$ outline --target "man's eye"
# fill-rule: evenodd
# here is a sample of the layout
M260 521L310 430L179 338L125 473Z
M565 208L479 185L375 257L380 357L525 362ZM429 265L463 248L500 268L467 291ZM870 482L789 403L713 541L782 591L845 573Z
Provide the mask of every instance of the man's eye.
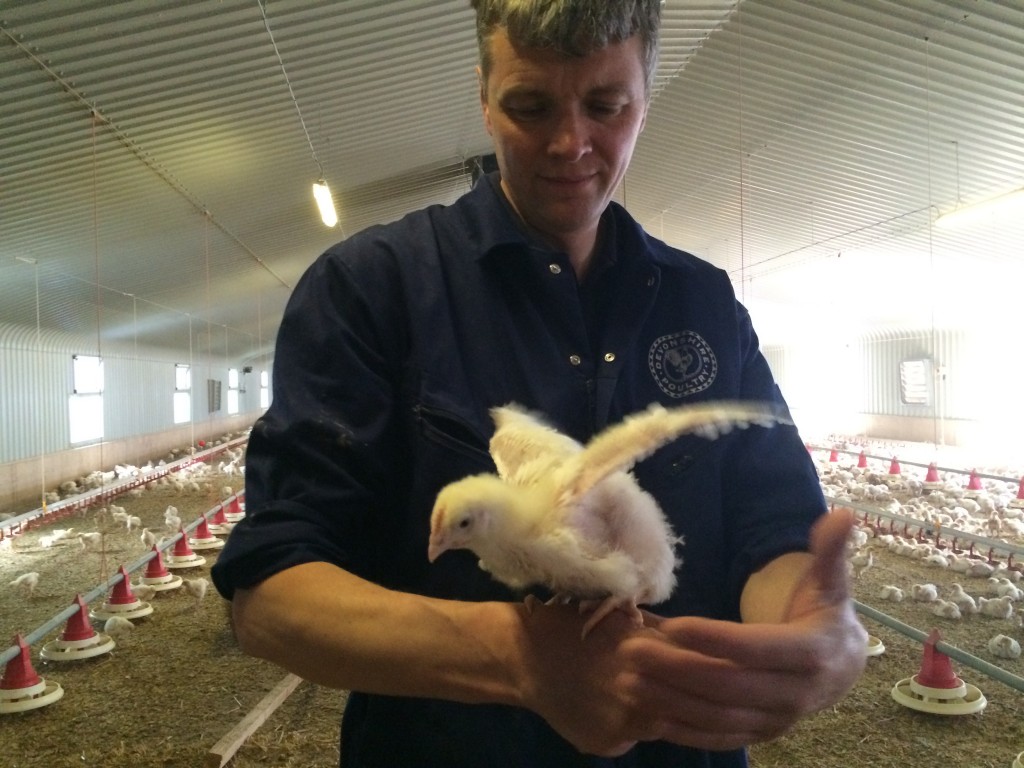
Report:
M522 105L518 106L510 106L506 108L506 112L515 119L535 119L544 115L545 111L543 107L538 105Z
M592 113L599 116L611 116L619 113L623 108L621 104L615 103L598 102L590 105L589 108Z

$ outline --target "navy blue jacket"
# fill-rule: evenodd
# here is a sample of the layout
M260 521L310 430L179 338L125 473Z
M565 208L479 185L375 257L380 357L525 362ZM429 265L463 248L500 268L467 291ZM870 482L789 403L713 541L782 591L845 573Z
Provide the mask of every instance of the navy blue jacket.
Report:
M451 206L434 206L350 237L321 256L298 283L282 321L275 353L272 406L253 428L246 455L246 519L236 527L213 569L214 583L225 598L292 565L327 560L388 588L463 600L519 599L477 567L472 554L459 550L427 563L429 518L435 494L450 480L495 469L487 452L491 407L514 402L545 414L555 426L581 441L656 400L669 407L703 400L750 399L783 403L748 318L723 271L650 237L620 206L611 203L602 223L611 264L581 290L566 256L537 245L523 235L492 174ZM740 430L715 440L684 436L634 467L636 478L658 501L685 540L676 593L655 612L738 620L739 595L750 572L784 552L806 548L809 526L825 509L814 468L794 426ZM513 708L353 693L345 710L342 737L342 766L542 766L733 767L746 765L744 752L709 753L650 743L613 762L579 755L534 714Z

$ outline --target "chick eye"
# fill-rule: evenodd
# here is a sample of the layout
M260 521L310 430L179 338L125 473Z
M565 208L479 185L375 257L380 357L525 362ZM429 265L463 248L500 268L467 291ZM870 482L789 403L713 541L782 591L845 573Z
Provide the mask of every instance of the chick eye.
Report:
M464 518L458 522L458 528L464 529L468 528L472 521L468 518Z

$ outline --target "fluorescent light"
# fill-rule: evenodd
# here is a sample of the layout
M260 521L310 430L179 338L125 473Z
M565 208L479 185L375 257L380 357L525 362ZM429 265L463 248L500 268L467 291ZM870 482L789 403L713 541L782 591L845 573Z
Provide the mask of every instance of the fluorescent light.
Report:
M324 179L320 179L319 181L313 184L313 194L319 208L321 217L325 225L329 227L333 227L339 222L330 191Z
M939 216L934 225L945 228L952 228L985 222L1009 216L1015 212L1024 213L1024 187L977 203L956 208L949 212Z

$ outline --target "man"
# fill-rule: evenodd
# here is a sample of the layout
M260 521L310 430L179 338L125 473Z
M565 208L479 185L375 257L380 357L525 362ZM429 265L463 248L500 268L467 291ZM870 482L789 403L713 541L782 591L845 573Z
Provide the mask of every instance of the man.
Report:
M233 603L234 625L241 647L317 683L352 690L342 726L342 766L743 766L745 745L781 734L799 718L837 700L853 684L864 663L865 637L848 600L843 552L850 519L825 513L814 469L794 428L750 429L713 441L684 437L635 467L638 482L655 497L686 541L676 594L646 614L643 628L616 611L581 641L582 618L572 606L542 606L527 613L520 599L489 578L465 551L427 562L430 510L438 489L458 477L494 469L487 452L490 407L514 401L539 412L579 441L655 401L672 406L700 400L748 398L784 404L724 272L647 236L622 208L611 202L644 124L656 60L659 0L477 0L482 111L500 169L450 207L433 207L352 237L321 256L297 287L281 327L275 361L274 404L253 429L247 457L247 518L235 529L213 572L216 585Z

